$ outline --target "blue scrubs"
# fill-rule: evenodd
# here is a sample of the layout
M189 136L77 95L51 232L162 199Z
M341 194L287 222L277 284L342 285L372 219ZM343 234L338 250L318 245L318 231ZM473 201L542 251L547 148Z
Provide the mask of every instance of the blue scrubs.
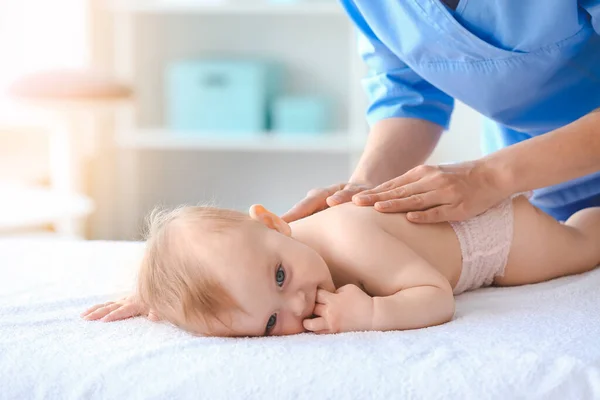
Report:
M447 128L456 98L484 115L483 148L486 153L556 129L576 120L600 106L600 0L577 1L573 0L461 0L454 11L438 0L340 0L359 30L359 50L370 72L363 82L370 101L367 117L370 124L389 117L410 117L428 120ZM562 221L582 207L600 204L600 172L535 192L531 202Z

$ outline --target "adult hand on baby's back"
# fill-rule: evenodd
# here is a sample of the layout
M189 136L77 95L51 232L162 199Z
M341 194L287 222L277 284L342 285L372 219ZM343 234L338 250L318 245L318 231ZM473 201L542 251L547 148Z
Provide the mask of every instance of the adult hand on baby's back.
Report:
M335 333L357 331L367 331L372 329L373 313L374 306L372 297L355 285L351 284L340 287L335 294L322 289L318 289L315 310L314 309L315 318L304 320L303 324L305 329L317 333Z
M330 207L352 201L354 195L371 188L371 186L353 183L340 183L324 188L319 188L310 190L304 199L299 202L283 215L282 219L289 223L311 215Z
M105 322L115 321L134 317L142 315L153 321L158 321L159 319L153 312L152 310L148 310L135 296L130 296L115 302L109 302L96 305L90 308L80 315L86 320L101 320Z
M419 223L435 223L447 221L461 221L471 218L484 212L512 194L505 192L499 183L499 178L496 170L489 168L482 160L473 161L454 164L433 166L429 165L421 165L396 178L390 180L374 188L363 192L353 198L355 204L363 206L373 206L378 211L388 213L395 213L406 212L409 221Z

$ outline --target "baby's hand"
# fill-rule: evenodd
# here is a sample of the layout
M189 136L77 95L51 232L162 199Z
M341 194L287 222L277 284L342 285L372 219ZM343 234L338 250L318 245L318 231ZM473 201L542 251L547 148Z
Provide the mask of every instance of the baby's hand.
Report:
M318 333L332 333L356 331L364 331L372 329L373 310L373 299L356 285L350 284L338 289L335 294L318 288L317 294L315 311L316 317L312 319L307 319L303 321L304 329Z
M86 320L99 320L106 322L121 320L142 315L146 316L153 321L158 321L159 319L151 310L147 310L136 298L135 296L130 296L115 302L109 302L93 306L80 315Z

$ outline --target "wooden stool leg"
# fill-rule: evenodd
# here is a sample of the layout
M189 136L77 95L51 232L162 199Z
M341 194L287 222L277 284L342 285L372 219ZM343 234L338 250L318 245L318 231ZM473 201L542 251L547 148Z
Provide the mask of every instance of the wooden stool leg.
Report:
M67 195L84 194L83 182L84 166L83 144L86 136L86 126L74 115L67 118L56 120L53 125L50 135L50 179L52 188ZM86 222L70 215L66 215L55 222L55 230L61 235L82 238L86 238Z

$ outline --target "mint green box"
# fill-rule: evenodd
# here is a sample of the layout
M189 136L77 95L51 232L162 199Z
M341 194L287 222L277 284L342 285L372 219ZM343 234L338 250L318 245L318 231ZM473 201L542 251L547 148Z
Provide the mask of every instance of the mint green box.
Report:
M321 134L332 128L330 122L331 108L329 102L325 99L320 97L304 96L286 96L275 99L273 106L273 130L278 133L311 134Z
M282 85L282 68L275 64L260 60L232 59L213 59L206 58L173 62L166 68L166 117L169 128L180 131L255 133L270 129L270 111L273 100L280 93Z

